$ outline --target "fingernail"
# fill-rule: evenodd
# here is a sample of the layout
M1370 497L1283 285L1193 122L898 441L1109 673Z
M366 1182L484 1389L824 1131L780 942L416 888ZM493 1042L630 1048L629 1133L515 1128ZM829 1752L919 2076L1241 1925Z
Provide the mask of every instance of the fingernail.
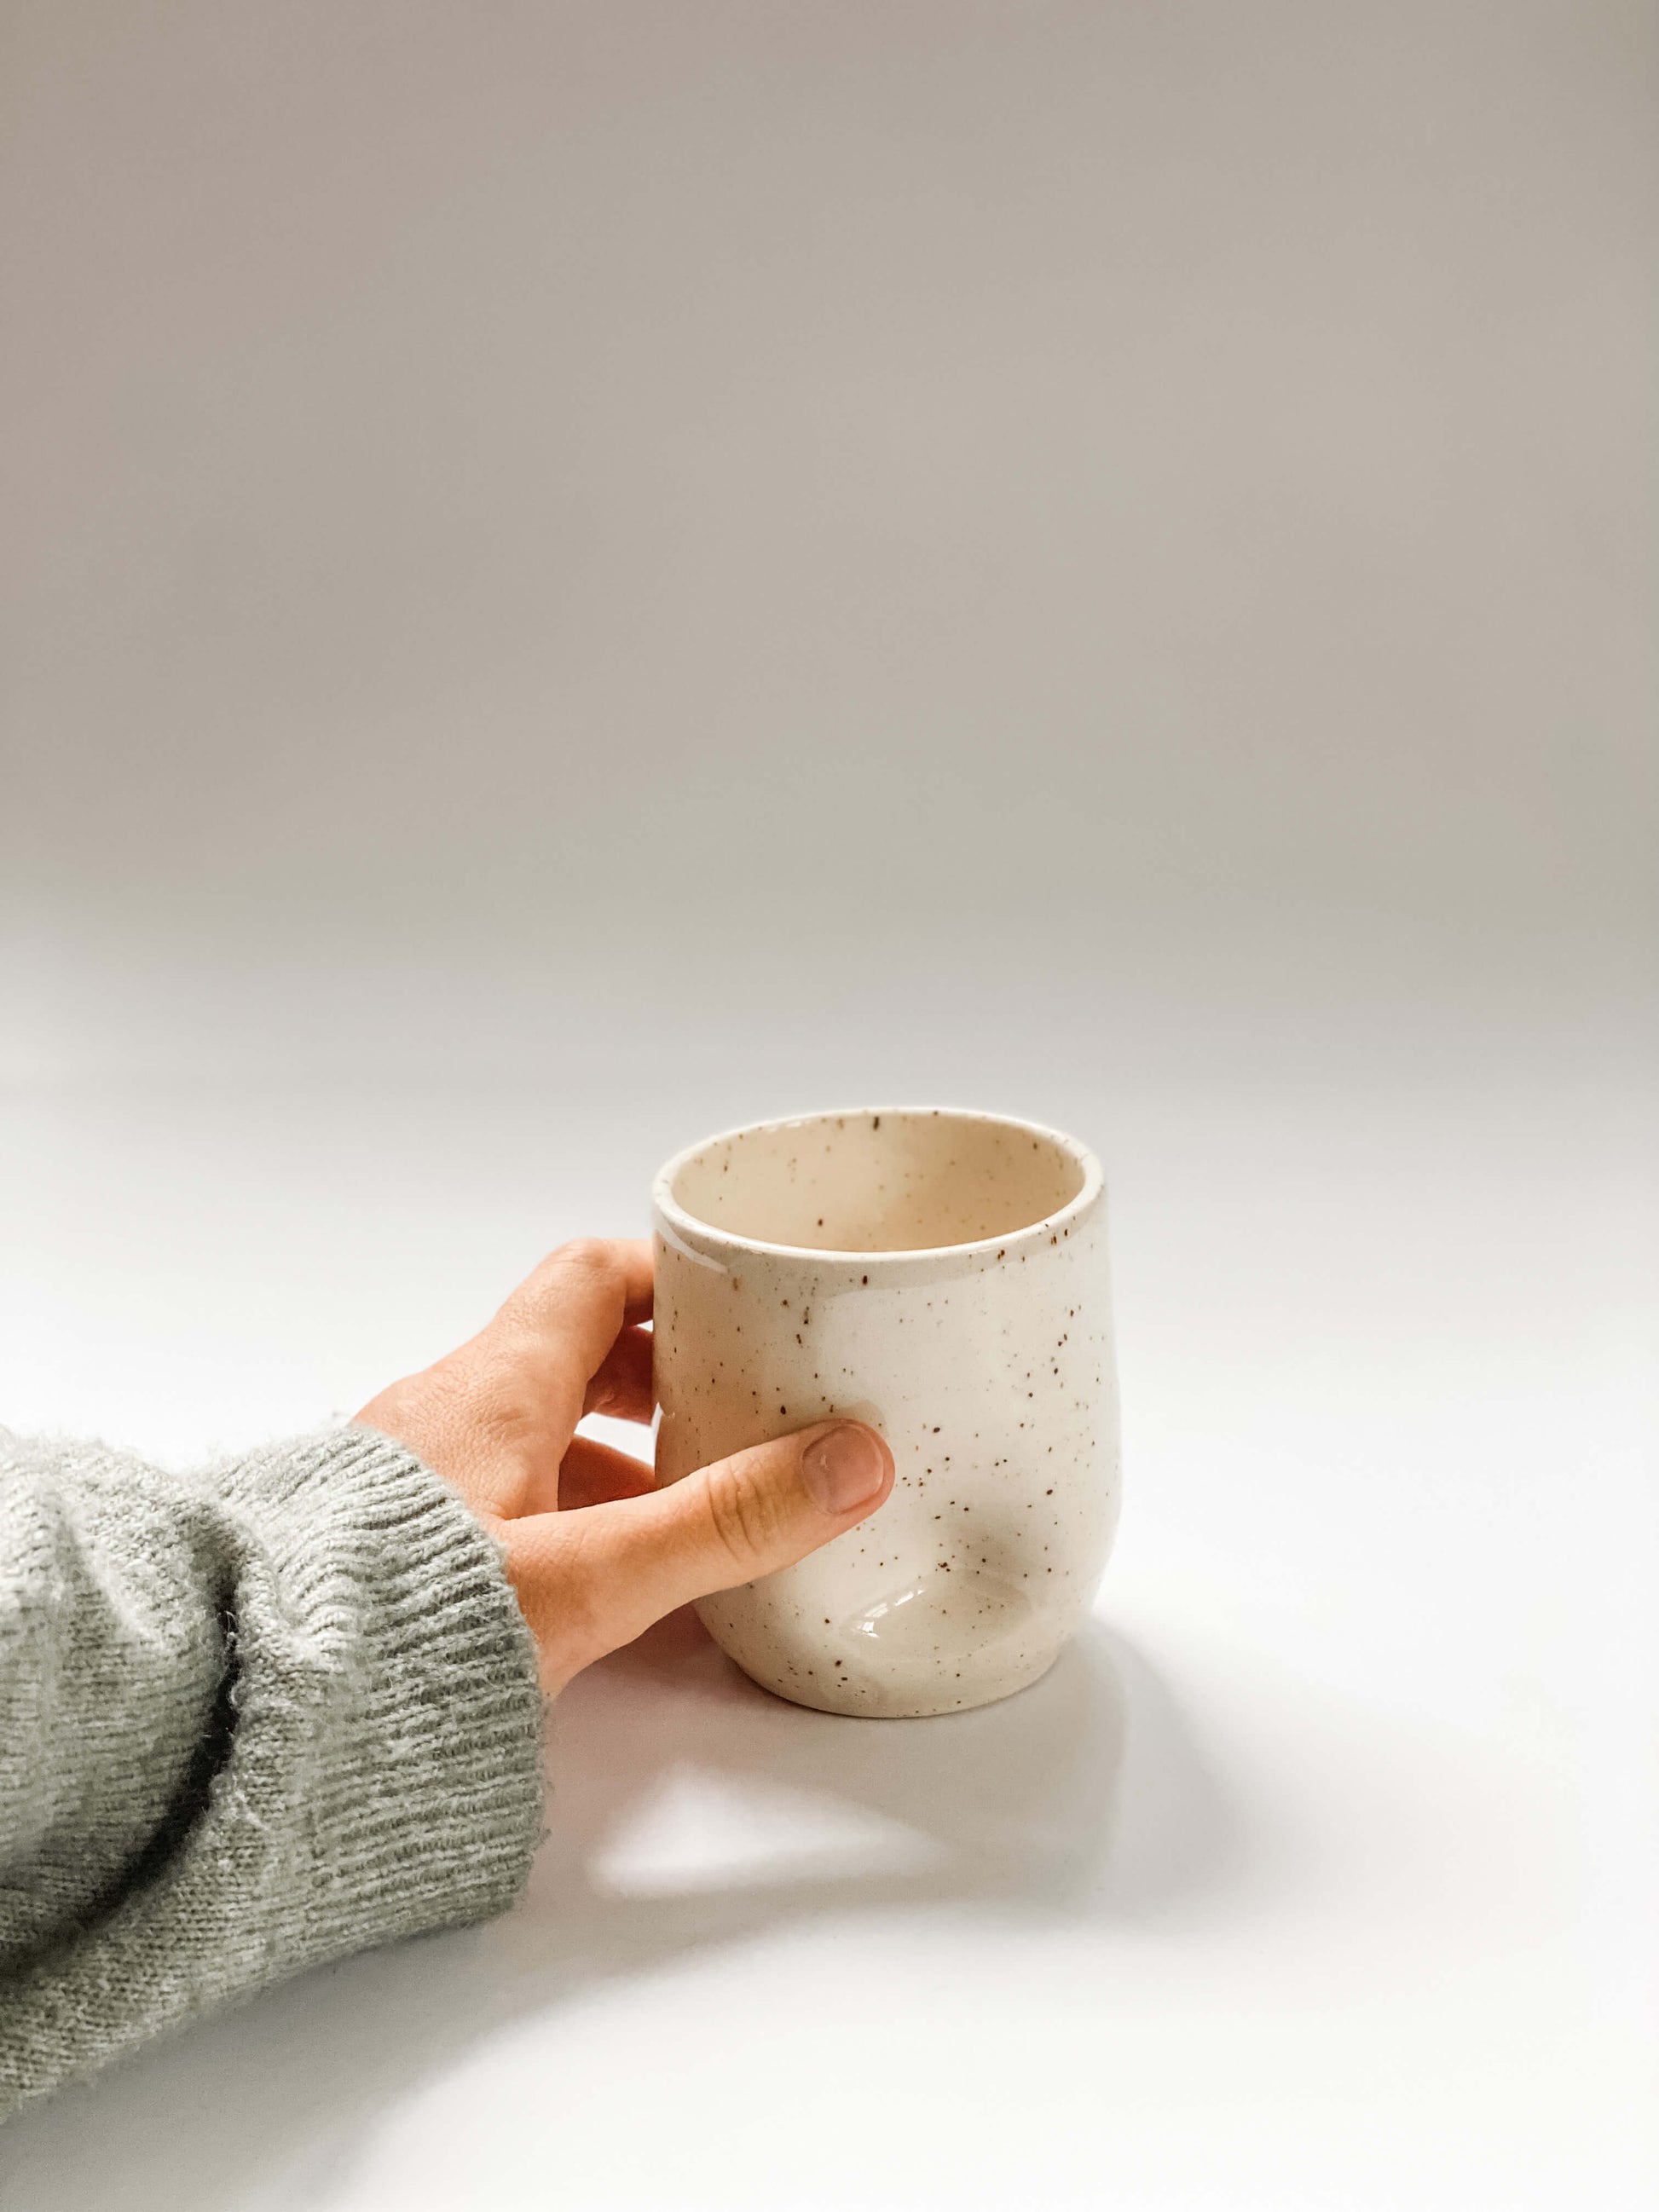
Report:
M872 1433L854 1424L842 1424L814 1440L804 1452L801 1463L803 1480L817 1504L827 1515L838 1516L874 1497L882 1486L886 1473L884 1455Z

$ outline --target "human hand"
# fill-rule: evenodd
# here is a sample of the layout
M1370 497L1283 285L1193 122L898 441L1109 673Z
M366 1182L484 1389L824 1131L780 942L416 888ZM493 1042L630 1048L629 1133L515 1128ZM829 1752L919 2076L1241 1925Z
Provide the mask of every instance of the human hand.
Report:
M574 1431L586 1413L649 1424L653 1412L651 1360L652 1249L647 1241L581 1240L559 1248L518 1288L480 1334L430 1368L393 1384L360 1411L356 1420L404 1443L453 1486L504 1547L507 1571L538 1644L544 1685L550 1692L683 1603L787 1566L850 1528L885 1501L895 1477L892 1455L876 1431L859 1422L826 1420L715 1463L659 1492L647 1465Z

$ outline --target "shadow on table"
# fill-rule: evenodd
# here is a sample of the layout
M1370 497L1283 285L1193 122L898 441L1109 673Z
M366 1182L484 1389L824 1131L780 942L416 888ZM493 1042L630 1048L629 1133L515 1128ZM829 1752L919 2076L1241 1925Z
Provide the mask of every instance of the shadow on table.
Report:
M13 2123L0 2137L0 2197L12 2212L197 2212L327 2204L373 2115L496 2029L611 1979L645 1973L680 1957L816 1918L921 1906L1012 1919L1144 1921L1228 1887L1243 1850L1239 1826L1158 1678L1127 1643L1092 1625L1039 1686L982 1711L916 1722L856 1721L802 1711L758 1691L731 1667L687 1613L583 1676L560 1700L554 1729L552 1827L520 1905L492 1926L427 1938L318 1971L206 2021Z

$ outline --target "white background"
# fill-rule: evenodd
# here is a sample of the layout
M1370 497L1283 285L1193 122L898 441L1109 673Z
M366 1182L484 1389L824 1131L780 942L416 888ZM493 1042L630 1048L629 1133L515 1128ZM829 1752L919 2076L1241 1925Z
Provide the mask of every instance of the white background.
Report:
M643 1229L650 1170L704 1130L814 1104L927 1101L998 1107L1075 1130L1108 1168L1125 1415L1126 1518L1091 1632L1037 1690L960 1720L860 1724L797 1712L747 1687L682 1621L575 1684L556 1716L550 1837L526 1899L502 1921L311 1975L53 2101L0 2138L7 2212L368 2212L368 2207L1638 2207L1656 2191L1654 1240L1652 24L1620 6L521 5L59 5L4 10L0 1091L0 1421L104 1435L176 1462L340 1413L465 1334L559 1237Z

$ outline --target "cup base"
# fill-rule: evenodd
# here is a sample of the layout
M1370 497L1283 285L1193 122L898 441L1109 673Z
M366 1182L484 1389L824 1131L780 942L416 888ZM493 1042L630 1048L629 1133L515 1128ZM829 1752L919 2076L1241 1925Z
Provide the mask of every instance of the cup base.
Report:
M879 1720L934 1717L976 1710L1009 1698L1043 1679L1060 1656L1058 1648L1023 1668L973 1680L965 1679L949 1686L903 1688L872 1682L867 1677L841 1684L801 1680L797 1674L779 1674L744 1664L728 1652L741 1671L761 1689L799 1707L842 1717Z

